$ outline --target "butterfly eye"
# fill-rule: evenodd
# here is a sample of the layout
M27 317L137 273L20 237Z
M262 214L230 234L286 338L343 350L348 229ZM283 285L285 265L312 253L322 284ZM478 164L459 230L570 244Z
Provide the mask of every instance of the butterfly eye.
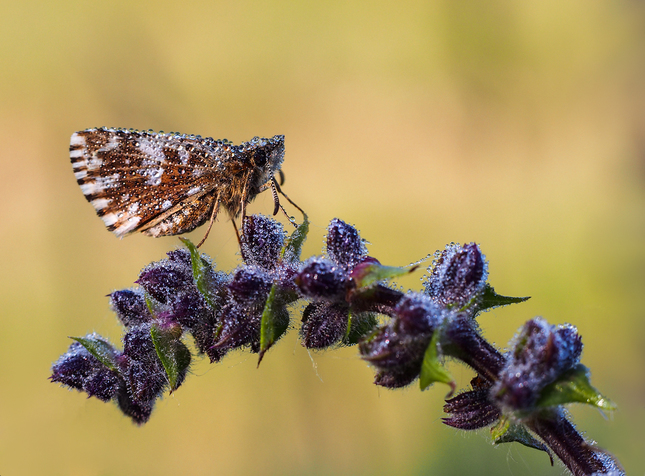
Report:
M263 167L266 165L267 161L267 157L266 152L262 149L261 149L256 152L254 158L256 167Z

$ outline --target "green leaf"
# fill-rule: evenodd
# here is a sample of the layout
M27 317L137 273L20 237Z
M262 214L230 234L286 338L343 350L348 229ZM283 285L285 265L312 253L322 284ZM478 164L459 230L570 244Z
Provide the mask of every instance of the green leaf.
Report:
M355 267L350 274L350 278L352 278L355 284L357 289L365 288L381 280L390 279L404 275L412 272L418 268L418 264L411 267L393 267L381 265L378 261L374 260L375 261L364 261Z
M85 337L72 337L70 338L78 342L91 354L109 369L114 371L118 371L117 356L119 352L107 341L96 335L89 335Z
M450 373L442 364L439 359L438 352L438 344L440 331L436 329L425 352L420 375L420 386L421 390L425 390L435 382L439 382L444 383L450 386L451 390L448 396L452 395L457 387L454 379Z
M547 407L556 406L569 403L583 403L595 406L603 410L609 411L613 411L617 409L616 404L602 395L600 392L591 385L589 377L589 369L580 363L574 368L564 373L554 382L545 387L542 391L536 406L543 407Z
M487 283L482 294L482 299L478 307L478 311L504 306L515 303L519 303L527 301L531 297L511 297L499 295L495 292L494 288Z
M161 305L162 304L158 302L153 298L144 290L144 296L146 305L149 312L154 319L156 315L157 317L158 312L157 312Z
M506 418L501 418L495 426L491 427L490 431L492 440L496 444L506 441L501 441L506 433L510 428L510 421Z
M190 253L193 275L194 280L199 291L211 308L215 308L213 297L209 290L207 275L210 270L210 264L200 254L197 248L189 239L180 236L180 239L188 249Z
M543 451L547 453L551 459L553 465L553 460L551 454L546 446L534 437L532 435L523 425L513 424L506 418L502 418L497 425L493 426L490 431L493 442L497 445L499 444L506 443L516 442L528 447Z
M258 367L266 352L286 331L288 327L288 314L286 319L282 319L284 307L278 302L277 295L278 290L277 286L273 284L264 307L261 320L260 337L260 346Z
M281 257L290 261L296 261L300 259L301 251L309 230L309 225L308 216L303 213L303 221L293 233L287 239L281 253Z
M166 329L162 328L156 324L152 324L150 332L151 336L157 354L166 372L171 388L171 392L177 389L180 383L180 377L184 374L191 362L191 355L189 350L180 339L181 335L181 328L177 327Z
M350 310L347 330L342 341L344 345L352 346L358 343L362 339L373 331L378 325L378 314L369 312L354 313Z

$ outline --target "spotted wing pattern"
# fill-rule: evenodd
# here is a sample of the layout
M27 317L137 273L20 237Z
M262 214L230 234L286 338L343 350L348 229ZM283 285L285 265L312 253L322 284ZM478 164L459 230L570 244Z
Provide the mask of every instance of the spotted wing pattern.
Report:
M219 200L235 181L245 183L252 168L248 161L241 160L230 142L195 136L134 131L122 129L99 128L77 132L72 135L70 145L70 155L75 176L86 198L94 207L108 229L120 237L132 232L140 231L153 236L173 235L190 231L206 221Z

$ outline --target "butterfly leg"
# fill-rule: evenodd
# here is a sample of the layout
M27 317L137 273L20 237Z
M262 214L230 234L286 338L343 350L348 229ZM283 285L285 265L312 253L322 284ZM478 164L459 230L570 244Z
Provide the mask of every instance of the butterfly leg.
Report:
M245 261L244 249L243 249L241 236L240 234L237 226L234 219L231 219L231 223L232 223L235 230L236 235L240 249L240 251L243 261ZM243 226L243 221L242 223L242 228Z
M207 230L204 236L200 242L195 246L198 248L204 243L207 238L209 234L215 219L217 216L219 209L219 196L218 196L213 207ZM239 236L238 239L239 241Z

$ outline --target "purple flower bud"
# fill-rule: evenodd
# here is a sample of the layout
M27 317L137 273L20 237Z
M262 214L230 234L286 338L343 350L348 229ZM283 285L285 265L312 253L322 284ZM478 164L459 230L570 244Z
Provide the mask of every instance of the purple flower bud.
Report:
M409 366L387 370L380 370L375 374L374 384L392 389L405 387L410 384L419 376L420 368L412 365Z
M104 402L112 400L123 385L123 381L118 373L114 371L105 368L95 373L86 380L84 388L89 397L95 396Z
M314 257L307 260L302 267L295 278L295 283L306 297L333 300L344 300L347 277L345 273L333 262L324 258Z
M83 390L85 380L94 372L102 367L104 367L102 363L91 354L79 343L74 341L70 346L66 354L63 354L52 367L52 376L49 378L54 382L59 382L71 388L79 390Z
M294 300L298 300L297 293L297 287L295 283L295 279L297 275L297 270L290 265L283 265L277 269L273 276L274 276L274 280L281 289L285 291L291 292L295 294Z
M214 313L213 309L209 307L205 299L195 288L179 294L175 297L174 301L167 306L166 309L161 310L157 315L158 320L169 324L176 323L189 330L193 329L205 320L209 320Z
M443 423L452 427L464 430L473 430L485 427L490 425L499 419L500 415L500 411L489 399L489 388L463 392L451 399L447 400L444 406L444 411L453 415L447 418L443 418Z
M399 301L394 311L399 321L399 328L400 332L410 334L431 333L441 322L443 314L443 310L432 301L429 297L419 293L408 293Z
M194 286L192 267L178 261L172 261L167 259L152 263L142 270L136 283L143 287L152 297L161 303L165 303L173 299L180 290L190 286Z
M177 249L167 252L168 260L187 267L192 267L192 262L190 253L188 249L184 248L177 248Z
M448 245L436 261L424 285L425 291L436 303L446 306L456 306L461 307L467 304L475 297L483 291L488 275L486 261L475 242L462 246L454 244Z
M245 266L238 269L230 283L228 284L228 288L234 301L241 304L253 305L254 304L263 306L273 283L272 277L268 272L257 266Z
M349 305L342 303L333 303L315 302L308 305L303 314L303 323L300 329L300 333L302 341L302 345L307 348L321 349L331 346L340 342L347 330L347 326L349 317Z
M151 325L142 325L131 329L124 335L123 340L124 346L123 353L127 358L123 360L120 370L125 380L129 393L133 400L141 402L152 401L161 395L168 383L165 371L159 359L150 334Z
M207 266L202 271L203 286L207 289L203 290L212 296L219 295L229 279L228 274L221 271L215 271L215 265L207 254L202 253L200 256L202 260L206 262ZM179 267L183 266L187 274L191 278L187 278L189 290L191 288L194 280L193 273L193 265L190 253L186 248L180 248L168 252L168 261L176 263ZM159 263L163 263L166 260L163 260Z
M246 216L243 224L242 247L243 254L246 264L258 266L267 269L274 269L279 261L282 248L286 237L286 233L282 224L271 218L259 214L257 215Z
M376 384L394 388L404 386L410 383L419 375L425 352L430 342L433 333L426 333L412 334L404 333L399 330L399 323L395 318L366 339L359 343L359 349L362 358L372 364L378 371L375 382Z
M153 410L156 399L142 401L133 398L125 387L120 389L117 395L117 403L120 409L124 414L132 419L137 425L141 425L147 422L149 419Z
M157 398L160 397L167 385L166 375L162 365L147 361L139 361L127 358L121 370L126 383L128 392L134 401L144 402L149 401L153 401Z
M133 288L113 292L109 295L111 308L117 315L122 324L127 327L131 327L152 321L152 316L147 306L142 288Z
M50 378L52 382L58 382L68 387L87 392L89 398L93 396L105 402L114 398L121 383L118 373L108 368L88 351L80 343L75 341L70 346L67 353L61 356L53 366Z
M216 327L216 323L215 314L211 314L210 316L205 316L205 318L194 323L190 329L190 333L193 337L197 349L200 354L207 353L207 351L214 343L214 338Z
M526 322L514 338L511 351L506 356L506 364L498 376L498 380L491 390L492 397L510 411L517 410L529 410L538 399L543 388L554 381L563 373L569 370L579 363L582 347L581 339L577 332L576 328L570 325L556 326L549 325L545 319L537 317Z
M142 360L140 361L153 360L156 356L156 351L150 333L151 326L149 324L145 324L128 330L128 331L123 337L123 354L134 360Z
M366 248L357 230L352 226L335 217L330 223L328 227L328 232L326 241L327 245L326 247L329 258L347 270L352 268L366 256Z
M242 304L230 302L222 308L219 318L220 323L218 335L213 345L207 352L212 362L218 362L228 352L235 349L246 346L250 346L253 351L259 351L260 330L262 309L256 310L252 310Z
M375 383L390 388L396 388L407 385L419 376L425 352L430 342L434 331L446 317L446 312L426 296L418 293L408 293L401 298L394 309L395 318L368 338L359 343L359 349L362 357L376 367L378 371L376 376Z

